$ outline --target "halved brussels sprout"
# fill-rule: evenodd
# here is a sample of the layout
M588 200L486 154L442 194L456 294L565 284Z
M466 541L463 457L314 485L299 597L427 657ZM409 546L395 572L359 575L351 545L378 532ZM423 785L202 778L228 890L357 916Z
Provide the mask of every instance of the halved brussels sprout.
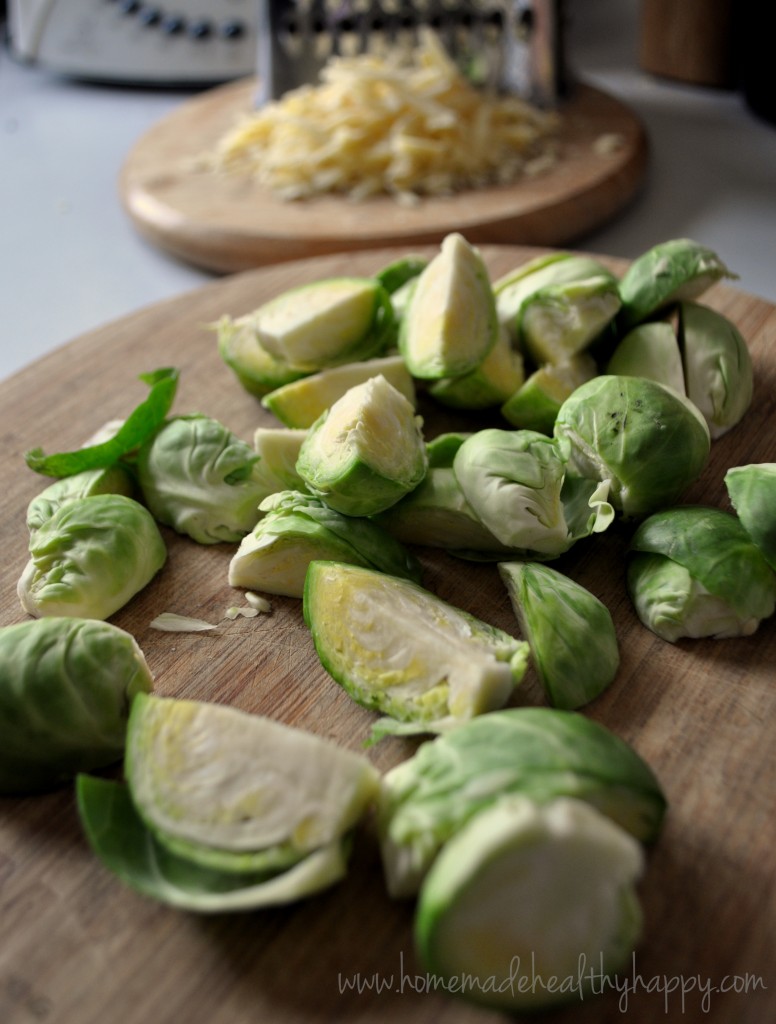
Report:
M306 855L282 871L232 871L205 865L176 853L162 843L144 824L133 803L127 785L81 774L77 779L76 790L79 818L90 846L103 865L127 885L143 895L180 909L203 913L218 913L249 910L292 903L331 887L346 875L348 846L345 840L335 841Z
M566 361L556 364L546 364L529 375L522 385L513 393L501 407L501 413L507 421L516 427L540 432L551 436L557 414L563 402L578 386L597 375L598 369L595 360L587 353L579 353Z
M690 239L680 238L659 243L634 260L621 278L620 289L622 308L618 317L619 330L624 332L676 302L696 299L715 283L723 279L736 277L714 251Z
M259 337L255 313L235 318L225 315L213 326L217 333L217 349L221 358L247 392L257 397L261 397L273 390L313 372L307 368L294 365L290 360L274 356L263 347Z
M643 852L637 841L586 803L562 798L542 806L518 798L502 802L482 812L446 843L420 890L414 931L421 963L430 976L447 982L462 998L508 1012L535 1010L602 992L607 977L623 967L641 935L642 913L635 886L643 871Z
M300 492L284 491L262 502L260 510L266 513L251 533L244 538L229 564L229 585L302 598L307 568L311 560L330 560L355 564L419 581L420 565L402 544L376 522L369 519L348 517L328 507L320 500Z
M427 470L427 455L421 431L421 421L410 402L383 377L378 376L352 388L316 421L302 444L296 469L310 491L336 510L348 515L362 516L375 514L389 507L419 484Z
M533 293L524 300L518 320L520 344L538 367L546 363L562 363L588 348L614 319L621 306L617 280L609 273L599 276L546 286Z
M487 269L478 251L459 234L455 233L444 237L439 252L416 279L409 306L401 322L398 341L400 351L412 375L423 380L462 376L475 370L496 343L499 331L494 298Z
M275 359L313 372L329 367L371 358L382 353L394 337L394 319L390 296L384 287L374 278L336 277L298 286L283 292L257 309L252 315L260 344Z
M28 504L26 519L28 529L33 532L49 519L60 506L71 500L98 494L120 494L130 497L134 496L136 489L134 478L128 467L121 462L109 467L83 471L57 480L46 488Z
M613 512L602 489L591 485L586 496L590 503L581 522L567 517L564 490L566 483L566 461L562 450L553 439L534 431L487 428L472 435L463 443L455 456L453 470L465 497L483 524L505 548L544 557L556 557L569 549L576 540L593 532L600 532L611 523ZM574 512L578 514L579 489L574 487Z
M571 710L581 707L598 697L614 681L620 661L616 632L609 610L595 595L565 575L547 566L529 562L499 563L499 574L505 585L521 629L529 644L533 661L549 703L555 707Z
M367 759L314 734L228 706L140 694L132 703L127 734L125 773L134 806L144 823L162 845L169 839L235 853L294 850L300 857L338 842L355 827L375 798L380 777Z
M716 439L740 422L752 402L754 380L752 360L745 340L736 326L727 318L711 308L693 302L682 302L679 308L680 340L684 363L687 395L705 417L712 439Z
M442 379L429 384L428 391L435 399L446 406L463 409L484 409L499 405L521 385L524 379L523 356L514 348L506 332L502 330L496 343L477 368L461 376Z
M91 619L55 617L28 621L0 628L0 793L17 794L46 790L70 781L78 772L101 768L118 761L123 754L129 706L134 694L152 690L153 678L141 648L130 634L111 624Z
M151 440L140 449L137 459L138 480L144 500L158 521L202 544L238 541L253 528L259 517L258 504L266 495L266 487L255 450L218 421L205 415L195 414L172 417Z
M413 895L443 844L479 812L511 794L525 796L540 804L561 796L583 799L643 842L654 841L661 827L667 801L651 768L628 743L601 724L578 712L536 707L498 710L474 719L421 746L413 756L386 772L382 780L377 816L383 866L389 893L397 897Z
M731 502L741 522L749 535L761 551L772 568L776 571L776 463L761 463L734 467L727 471L724 480Z
M263 398L262 404L289 428L308 429L317 419L352 387L363 383L380 374L387 380L414 405L416 401L414 381L400 356L394 355L349 364L320 371L272 391Z
M641 324L629 331L618 344L606 367L606 374L613 375L643 377L664 384L685 396L686 390L682 358L675 329L669 321L663 320Z
M695 406L672 389L644 378L615 375L601 375L580 386L560 407L554 429L554 435L568 455L570 471L593 480L611 480L609 497L613 506L628 520L643 517L659 508L674 503L705 467L710 451L710 436L705 420Z
M644 625L666 641L674 642L683 637L723 638L752 635L763 619L770 617L776 609L776 576L760 550L737 518L721 509L701 506L682 506L657 512L640 523L631 540L627 573L627 586L637 614Z
M508 328L513 341L518 339L517 323L523 302L536 291L547 286L561 285L574 281L611 274L595 257L569 252L556 251L537 256L497 279L493 285L499 322Z
M303 609L321 663L331 676L362 706L383 712L396 722L412 724L412 731L435 731L504 705L525 672L529 645L445 602L413 582L352 565L320 561L310 563L305 587ZM391 723L381 723L378 732L390 731Z
M32 616L74 616L83 618L108 619L149 583L165 563L167 556L166 546L154 519L147 509L132 498L117 494L99 494L72 500L62 505L31 535L29 544L30 558L18 582L17 591L22 608Z

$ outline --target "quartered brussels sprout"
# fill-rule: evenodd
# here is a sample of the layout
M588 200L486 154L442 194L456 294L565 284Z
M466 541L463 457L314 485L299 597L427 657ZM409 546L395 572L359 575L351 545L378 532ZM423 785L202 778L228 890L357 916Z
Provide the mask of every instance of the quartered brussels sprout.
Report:
M57 480L46 488L29 503L26 517L28 529L33 532L49 519L60 506L71 500L99 494L121 494L131 498L135 493L136 489L134 478L128 467L120 463L109 467L83 471Z
M308 429L314 422L352 387L364 383L371 378L380 375L387 380L415 406L416 400L414 381L400 356L393 355L326 369L272 391L263 398L262 404L289 428Z
M674 642L683 637L722 638L751 635L776 609L776 576L760 550L736 517L718 508L698 506L681 506L656 513L642 522L631 539L627 576L627 587L638 616L644 625L666 641Z
M705 417L712 439L716 439L740 422L752 402L754 378L752 361L746 342L737 327L723 315L708 307L692 302L682 302L679 308L680 340L684 363L687 395Z
M696 299L715 283L723 279L737 277L727 267L715 252L692 240L681 238L660 243L644 253L631 263L619 282L622 308L618 317L619 330L623 332L679 301Z
M562 285L587 278L605 276L611 273L598 260L587 255L561 251L554 251L537 256L504 275L494 282L493 289L496 299L498 317L501 324L507 327L514 342L518 336L517 324L522 305L527 298L544 287Z
M305 484L296 469L300 448L306 436L306 430L280 427L258 427L254 433L253 446L258 458L253 470L253 475L262 485L262 499L282 490L305 490Z
M321 663L331 676L362 706L382 712L396 723L409 723L408 732L436 731L504 705L525 672L529 645L453 606L413 582L352 565L320 561L310 563L305 587L303 609ZM393 730L390 722L380 723L375 736Z
M664 794L652 770L630 745L602 725L578 712L547 708L525 707L500 710L475 718L422 745L413 756L388 771L382 779L377 819L382 861L389 893L397 897L414 895L440 849L461 827L484 809L511 795L527 797L540 804L562 796L586 801L642 842L655 841L667 806Z
M531 373L501 407L501 413L508 422L517 428L537 431L551 436L557 414L563 402L583 383L597 375L598 369L596 362L589 353L580 353L559 364L548 363Z
M440 548L470 558L495 559L508 557L513 550L500 542L483 523L465 497L452 468L444 466L433 466L428 471L422 482L410 493L374 519L402 543Z
M283 292L257 309L252 315L260 344L274 359L314 372L329 367L368 359L381 354L394 339L395 325L390 296L384 287L374 278L336 277L298 286Z
M32 620L0 628L0 794L19 794L46 790L68 782L79 772L102 768L120 759L124 751L127 717L133 695L152 690L153 679L143 653L133 637L116 626L101 621L62 616Z
M602 991L607 977L623 967L641 936L642 913L635 885L643 872L643 850L634 838L584 802L562 798L541 806L516 797L485 810L447 842L420 890L415 922L415 937L421 964L432 977L441 979L464 999L508 1012L536 1010L564 1002L571 1002Z
M647 378L670 387L682 395L686 395L686 390L682 358L675 329L668 320L659 320L638 325L629 331L617 345L606 367L606 374Z
M572 710L583 706L596 698L612 683L619 667L619 649L614 625L608 608L591 592L565 575L547 566L529 562L499 563L499 574L506 587L522 632L529 644L533 662L549 703L555 707Z
M29 544L30 558L18 582L17 591L23 610L34 616L71 616L96 619L108 619L149 583L166 561L167 549L155 521L147 509L132 498L117 494L99 494L70 501L60 506L31 536Z
M133 702L127 734L125 773L128 785L79 779L79 808L85 829L97 855L128 884L153 897L189 909L203 911L246 909L298 900L338 881L346 871L349 836L375 799L380 776L366 759L313 734L226 706L140 694Z
M593 480L611 480L609 496L612 505L628 520L643 517L659 508L673 504L704 469L710 452L710 435L704 419L695 406L684 397L659 383L642 378L616 375L600 375L579 387L560 407L553 434L567 453L570 471Z
M523 355L514 349L506 331L501 331L496 343L477 368L463 375L434 381L429 384L428 391L441 404L454 408L467 409L485 409L500 405L507 398L521 385L524 379Z
M566 485L566 462L561 448L547 436L534 431L487 428L475 433L463 443L455 456L453 469L464 496L484 525L506 549L552 558L562 554L579 538L604 529L612 522L613 511L608 502L604 487L588 486L587 491L588 507L580 522L578 499L582 485L574 484L573 519L568 518L564 489Z
M776 571L776 463L757 463L730 468L727 472L724 480L730 499L740 521L771 567Z
M523 302L518 320L520 344L538 367L546 363L562 363L588 348L597 337L613 322L621 304L617 280L609 273L562 284L548 285L531 294Z
M347 515L362 516L375 514L389 507L414 488L424 477L427 467L427 455L421 431L421 422L410 402L381 375L349 390L322 415L310 429L301 447L296 469L309 490L333 508Z
M294 365L289 359L276 357L268 352L260 341L255 313L235 318L225 315L214 325L217 333L217 349L221 358L247 392L257 397L261 397L273 390L313 372L307 368Z
M494 297L487 269L478 250L470 245L459 233L445 236L439 252L417 278L409 305L401 321L398 340L400 351L412 375L421 379L438 379L461 376L476 370L496 343L499 331Z
M140 449L137 459L138 481L146 504L158 521L202 544L238 541L253 528L259 517L258 504L267 494L255 450L218 421L205 415L194 414L170 418L153 439Z
M262 502L260 510L266 513L251 533L244 538L230 563L228 578L232 586L302 598L308 564L313 560L331 560L353 564L420 581L420 564L394 536L370 519L348 517L330 508L319 499L294 491L283 491Z

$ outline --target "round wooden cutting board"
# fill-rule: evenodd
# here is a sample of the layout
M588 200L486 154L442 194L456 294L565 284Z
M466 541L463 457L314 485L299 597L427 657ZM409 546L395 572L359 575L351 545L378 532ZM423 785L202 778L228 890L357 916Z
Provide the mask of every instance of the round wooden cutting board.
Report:
M202 168L201 159L240 117L253 109L258 82L251 78L214 89L185 102L140 138L127 157L120 176L119 189L123 205L139 231L153 243L188 262L216 272L232 272L270 263L342 251L370 249L385 245L436 244L449 231L462 231L471 242L563 246L608 220L633 198L644 179L649 145L642 123L627 106L605 93L578 82L562 107L561 158L549 171L513 184L422 201L410 209L385 196L358 203L331 196L296 203L280 201L245 175L217 173ZM607 136L617 141L613 146L597 144Z
M412 902L387 897L374 831L367 825L356 836L347 878L326 892L294 905L241 914L195 915L153 902L128 888L95 859L80 828L72 787L34 797L0 797L0 1020L5 1024L105 1024L313 1024L324 1021L376 1024L505 1024L513 1018L472 1005L434 986L414 957ZM612 612L621 654L618 676L606 692L580 711L631 743L655 772L670 804L661 835L647 853L638 895L644 911L643 936L632 962L595 997L569 996L569 1006L541 1015L542 1024L761 1024L774 1018L776 792L776 616L764 622L752 637L665 643L639 624L626 593L623 572L628 531L612 529L576 545L556 566L600 598ZM210 325L223 314L242 315L287 288L328 276L374 273L396 256L393 249L290 262L228 276L94 330L0 383L0 544L5 564L0 580L0 626L24 620L15 585L27 559L26 506L48 482L25 468L24 451L40 445L47 453L79 446L107 421L123 417L148 394L138 375L168 365L182 371L173 412L213 415L248 441L257 427L279 425L220 362ZM237 545L202 546L163 528L169 559L157 577L110 620L135 635L151 667L159 695L224 703L311 731L364 754L383 772L411 755L418 741L389 737L365 751L363 744L377 715L355 704L322 668L296 598L271 597L272 613L231 621L224 612L243 597L227 583L227 569ZM753 402L742 423L714 443L707 468L684 499L725 507L724 471L745 462L776 461L776 306L720 284L704 300L734 321L749 342L757 378ZM494 564L468 563L433 549L417 549L428 590L518 637L516 616ZM149 625L164 610L217 622L208 633L161 634ZM494 278L539 254L531 248L484 246L481 251ZM520 707L546 703L531 667L510 703ZM422 408L428 437L453 425L439 410ZM624 264L600 257L617 272Z

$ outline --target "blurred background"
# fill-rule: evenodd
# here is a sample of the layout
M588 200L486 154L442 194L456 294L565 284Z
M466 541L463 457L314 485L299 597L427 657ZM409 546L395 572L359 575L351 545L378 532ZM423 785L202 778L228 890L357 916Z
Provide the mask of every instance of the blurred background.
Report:
M57 346L112 319L213 280L213 274L180 261L141 238L119 204L117 179L132 145L166 116L214 84L255 73L257 20L254 0L158 0L0 0L0 224L0 275L4 328L0 342L0 378L7 376ZM573 244L573 248L631 259L659 241L686 235L714 249L739 276L738 288L776 302L776 132L773 90L767 86L762 4L739 0L717 0L565 0L564 41L568 73L622 100L644 122L650 146L646 178L636 197L610 221ZM176 42L162 66L148 62L147 32ZM120 43L107 49L100 34L108 17L123 19Z

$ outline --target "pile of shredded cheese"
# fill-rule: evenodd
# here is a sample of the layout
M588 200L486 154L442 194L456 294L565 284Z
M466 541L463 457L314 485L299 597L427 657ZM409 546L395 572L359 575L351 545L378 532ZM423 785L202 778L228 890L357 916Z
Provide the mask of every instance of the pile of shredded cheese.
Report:
M556 158L554 142L560 118L514 96L490 95L471 86L430 29L411 52L332 57L322 70L319 84L302 86L244 117L222 138L208 161L214 170L248 173L282 200L296 200L328 193L343 194L354 200L387 193L404 202L416 202L419 196L439 196L488 185L508 183L550 167Z

